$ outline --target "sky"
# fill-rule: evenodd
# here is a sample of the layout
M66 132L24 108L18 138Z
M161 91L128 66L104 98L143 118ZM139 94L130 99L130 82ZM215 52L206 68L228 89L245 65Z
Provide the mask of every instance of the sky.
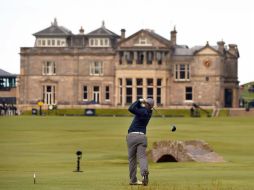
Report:
M71 30L73 34L78 34L82 25L86 34L100 27L104 20L106 28L120 35L120 31L122 28L126 29L126 38L141 29L150 29L170 40L170 32L175 26L177 31L177 44L182 45L188 45L190 48L197 45L205 45L207 41L212 45L217 45L217 42L223 40L225 45L232 44L237 44L240 55L238 62L238 79L241 85L254 80L254 10L250 0L146 0L21 0L1 0L0 7L0 32L1 36L0 51L0 68L10 73L19 74L20 70L20 47L33 47L35 40L33 34L50 26L54 19L57 19L58 25L63 26Z

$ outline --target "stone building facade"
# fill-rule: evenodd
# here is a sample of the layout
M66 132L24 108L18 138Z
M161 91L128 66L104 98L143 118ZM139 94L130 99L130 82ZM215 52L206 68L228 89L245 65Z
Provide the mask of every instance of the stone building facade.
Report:
M151 30L142 29L128 37L125 37L125 29L118 35L106 28L104 21L101 27L89 33L85 34L82 27L78 34L73 34L70 30L58 25L56 19L49 27L34 34L36 39L34 47L20 47L20 63L21 71L19 77L17 100L20 108L31 107L41 100L47 105L56 105L63 108L79 108L85 105L100 107L125 107L140 97L147 98L154 98L156 107L187 107L195 103L204 106L231 107L238 107L238 92L239 86L237 69L239 54L236 44L226 46L223 41L219 41L216 46L211 46L208 42L203 46L195 46L191 48L185 45L177 45L177 32L174 28L169 39L163 37Z

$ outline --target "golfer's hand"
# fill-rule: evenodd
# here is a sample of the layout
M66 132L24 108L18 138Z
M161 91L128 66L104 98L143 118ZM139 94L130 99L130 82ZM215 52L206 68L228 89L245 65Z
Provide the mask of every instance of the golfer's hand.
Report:
M140 99L138 100L142 103L145 103L147 101L144 99Z

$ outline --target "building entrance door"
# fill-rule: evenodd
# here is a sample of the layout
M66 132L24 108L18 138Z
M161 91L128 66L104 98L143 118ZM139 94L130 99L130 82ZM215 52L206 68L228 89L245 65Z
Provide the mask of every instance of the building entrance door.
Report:
M56 104L55 103L55 86L48 85L44 85L46 86L43 86L43 95L44 103L50 105Z
M100 101L100 94L99 90L100 90L99 86L94 86L93 91L93 99L95 103L99 103Z
M225 89L224 96L224 106L230 108L232 107L233 96L233 92L232 89Z

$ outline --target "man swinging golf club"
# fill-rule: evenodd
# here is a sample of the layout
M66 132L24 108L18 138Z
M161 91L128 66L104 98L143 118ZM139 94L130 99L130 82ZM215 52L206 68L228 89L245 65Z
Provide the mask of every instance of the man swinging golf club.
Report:
M148 185L148 162L146 156L147 139L146 134L146 128L152 115L152 109L154 105L154 103L153 99L149 98L145 99L140 99L136 101L130 106L128 110L133 114L135 115L133 120L128 130L128 134L126 140L127 140L128 150L129 169L130 185L141 185L143 184L144 186ZM138 180L136 176L137 172L137 160L139 160L140 170L142 178L142 182Z

